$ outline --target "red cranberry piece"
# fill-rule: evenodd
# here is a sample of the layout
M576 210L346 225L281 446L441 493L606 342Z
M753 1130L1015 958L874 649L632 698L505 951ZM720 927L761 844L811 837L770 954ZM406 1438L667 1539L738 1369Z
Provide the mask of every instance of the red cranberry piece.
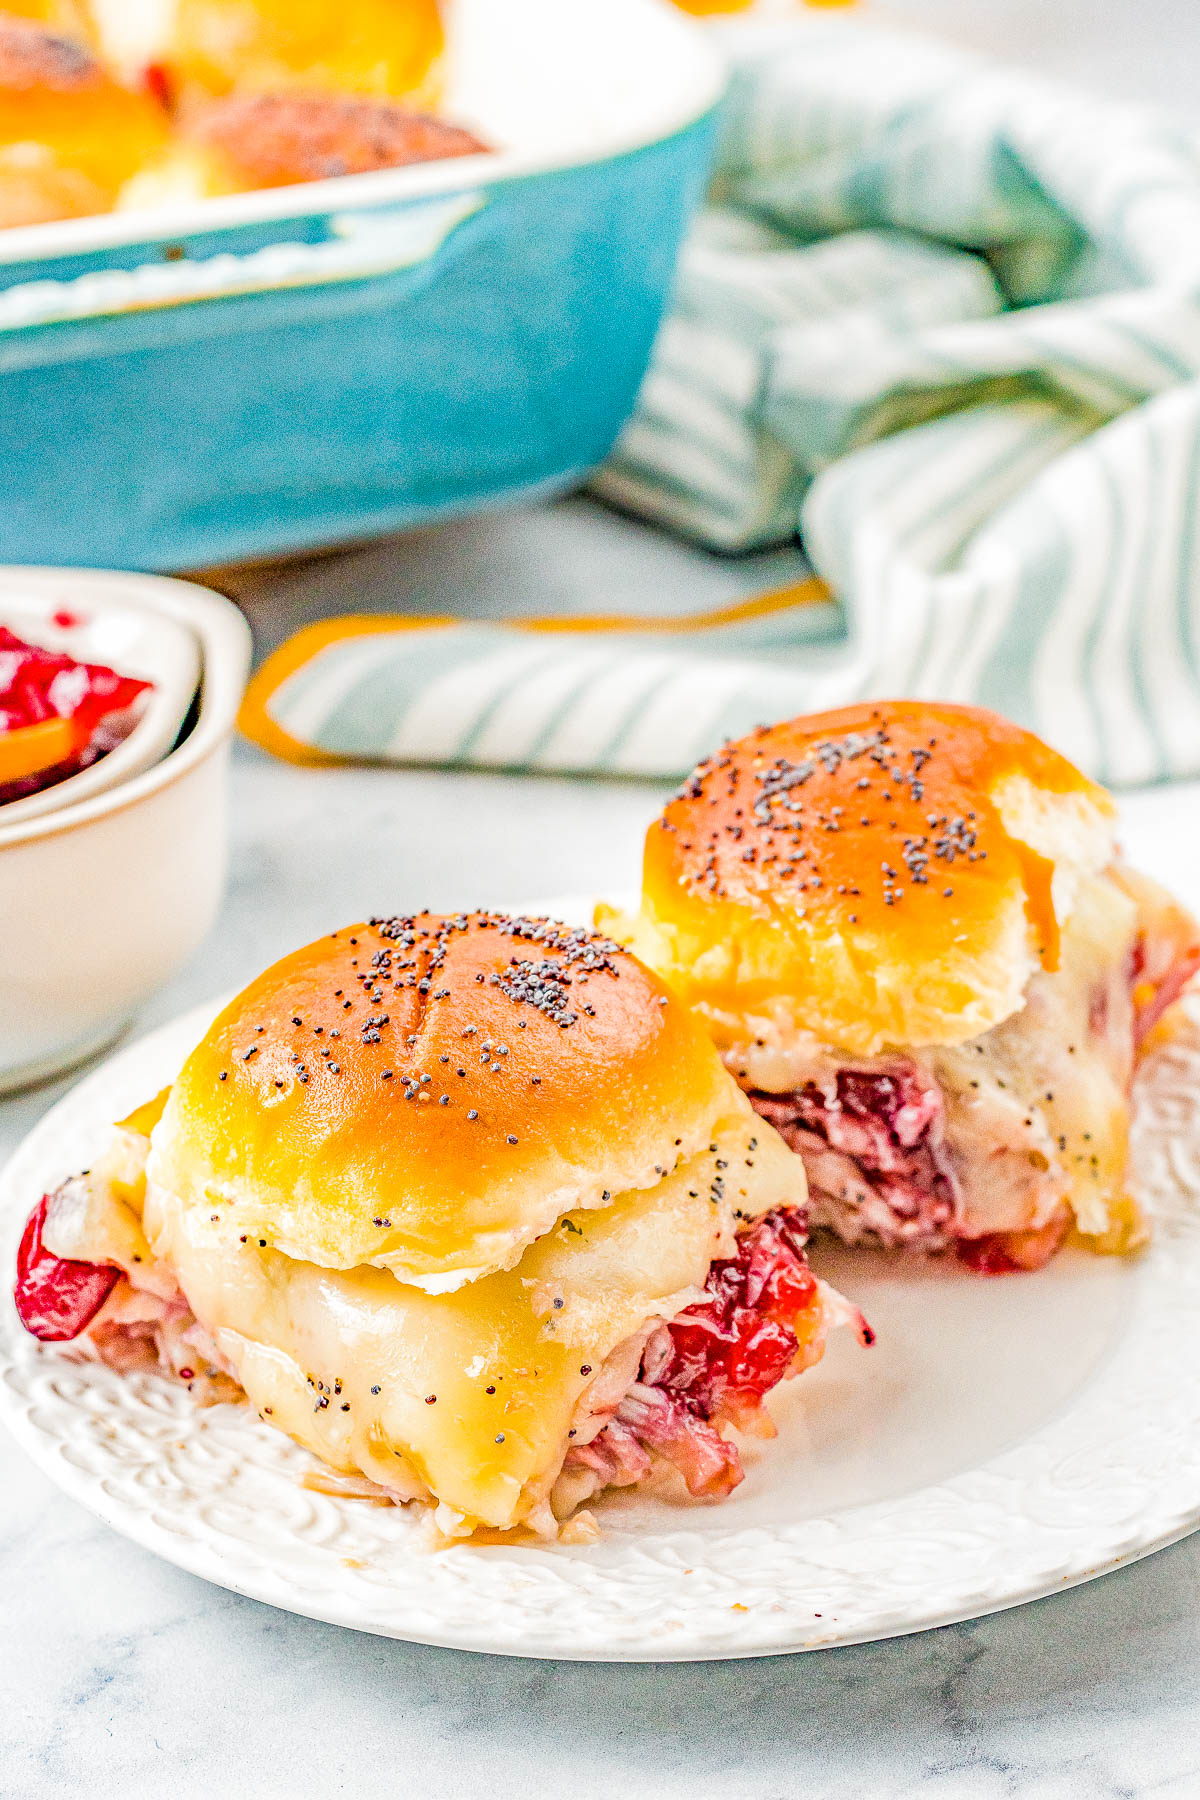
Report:
M18 1251L14 1297L20 1321L31 1335L46 1342L63 1342L76 1338L95 1318L122 1274L116 1267L59 1258L47 1250L41 1239L50 1196L44 1197L29 1217Z
M805 1219L797 1209L778 1208L740 1234L734 1255L711 1266L707 1284L708 1298L680 1314L669 1327L673 1356L656 1381L702 1417L710 1417L728 1394L744 1401L759 1400L782 1379L799 1345L793 1324L815 1301L818 1287L804 1256Z

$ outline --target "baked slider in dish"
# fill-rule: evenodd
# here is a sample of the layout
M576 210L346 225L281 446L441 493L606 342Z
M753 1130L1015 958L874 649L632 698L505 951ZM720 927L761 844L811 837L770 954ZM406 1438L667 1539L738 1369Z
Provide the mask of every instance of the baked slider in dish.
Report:
M266 92L298 87L310 91L430 100L444 41L440 0L256 0L177 0L168 39L161 52L170 79L185 99L196 93Z
M321 1458L330 1490L431 1503L446 1536L524 1526L548 1536L597 1490L677 1470L694 1497L721 1497L742 1478L730 1426L771 1436L764 1394L819 1359L831 1324L858 1317L806 1267L804 1167L753 1111L694 1018L647 969L609 940L538 919L423 914L351 927L283 959L228 1006L189 1058L169 1094L122 1125L107 1160L42 1201L25 1228L15 1295L28 1330L124 1366L149 1360L213 1399L244 1393L261 1415Z
M391 102L313 94L289 93L270 95L233 95L191 108L179 124L162 159L136 177L121 195L124 208L193 200L276 187L485 152L487 146L465 129Z
M135 727L152 683L123 675L105 665L82 663L68 653L26 641L0 622L0 806L36 794L88 768L118 746Z
M956 1243L965 1259L987 1270L1041 1266L1073 1228L1098 1250L1129 1250L1144 1232L1125 1185L1131 1086L1141 1045L1200 963L1200 935L1191 916L1119 858L1111 797L1033 735L982 709L906 701L860 705L759 730L702 763L647 835L641 914L626 920L602 907L597 917L693 1005L752 1104L804 1159L814 1220L845 1237L935 1250Z
M162 149L168 127L164 112L148 93L132 91L108 73L83 41L0 10L0 229L111 211L124 184Z

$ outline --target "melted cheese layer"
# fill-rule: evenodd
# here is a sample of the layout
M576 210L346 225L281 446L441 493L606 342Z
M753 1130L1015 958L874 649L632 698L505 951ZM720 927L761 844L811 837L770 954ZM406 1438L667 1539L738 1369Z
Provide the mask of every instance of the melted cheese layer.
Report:
M264 1246L223 1242L205 1213L151 1182L143 1220L154 1255L169 1262L189 1303L260 1412L339 1471L362 1473L404 1497L433 1496L473 1526L513 1527L534 1512L548 1494L568 1447L572 1422L611 1351L654 1319L669 1319L700 1294L712 1260L730 1247L734 1217L805 1200L803 1168L762 1121L739 1119L649 1191L619 1195L607 1208L569 1213L527 1250L517 1265L444 1294L429 1294L376 1267L329 1270Z
M947 1142L957 1166L964 1197L966 1235L1039 1228L1065 1201L1084 1235L1100 1237L1130 1203L1125 1193L1134 1045L1129 973L1138 924L1137 905L1107 874L1082 882L1070 920L1062 934L1060 967L1053 973L1039 972L1028 985L1022 1010L974 1043L937 1050L928 1060L947 1100Z

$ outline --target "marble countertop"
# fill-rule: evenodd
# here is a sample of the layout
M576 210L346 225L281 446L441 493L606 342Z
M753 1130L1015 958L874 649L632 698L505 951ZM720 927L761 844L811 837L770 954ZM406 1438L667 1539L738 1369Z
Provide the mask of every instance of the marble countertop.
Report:
M283 1614L208 1586L133 1547L67 1501L4 1440L0 1442L0 1796L17 1800L120 1795L122 1800L328 1800L458 1800L486 1793L500 1800L563 1788L588 1800L904 1800L915 1794L952 1800L1084 1800L1200 1794L1200 1536L1070 1593L969 1625L821 1655L732 1664L610 1667L497 1660L374 1639ZM452 907L632 885L643 831L661 797L654 787L435 773L288 769L244 749L235 757L232 881L222 920L210 943L139 1021L140 1031L253 974L276 955L352 916L419 906ZM245 585L261 643L307 612L384 603L424 582L500 589L560 587L621 575L621 549L608 526L586 511L560 508L508 520L481 565L480 530L468 525ZM877 10L1124 92L1193 108L1200 25L1192 0L879 0ZM1125 817L1130 852L1200 901L1200 849L1173 823L1198 816L1200 785L1128 797ZM646 539L639 549L656 605L716 600L756 576ZM0 1161L67 1084L0 1103Z

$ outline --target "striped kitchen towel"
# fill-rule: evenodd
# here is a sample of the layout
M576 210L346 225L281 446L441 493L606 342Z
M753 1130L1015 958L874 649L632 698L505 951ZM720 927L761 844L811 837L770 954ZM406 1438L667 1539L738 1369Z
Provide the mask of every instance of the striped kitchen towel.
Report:
M758 722L875 695L908 693L992 705L1036 729L1096 776L1119 786L1200 771L1200 133L1143 109L1089 99L952 50L842 17L803 15L778 25L751 20L721 26L734 66L711 208L697 223L637 409L593 488L609 502L726 553L801 539L820 581L687 619L601 618L490 622L402 617L326 621L283 646L254 679L243 719L249 734L281 754L317 760L369 757L610 774L675 775L717 742ZM815 642L804 607L832 590L841 607L839 636Z

